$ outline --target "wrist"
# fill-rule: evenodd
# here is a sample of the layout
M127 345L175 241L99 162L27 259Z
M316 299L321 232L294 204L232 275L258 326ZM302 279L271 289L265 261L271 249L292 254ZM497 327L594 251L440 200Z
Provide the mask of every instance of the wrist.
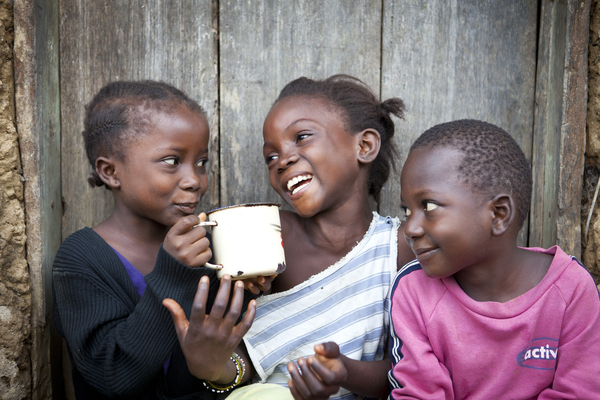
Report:
M244 362L240 356L234 352L230 358L233 363L235 370L235 374L233 380L226 383L218 382L222 379L227 381L229 374L227 373L230 363L228 363L225 373L218 381L210 381L204 380L203 383L205 387L216 393L222 393L227 392L238 386L242 381L243 378L246 371Z
M223 373L216 379L210 381L220 385L226 385L230 384L234 382L237 374L236 364L234 360L230 357L227 361L226 366Z

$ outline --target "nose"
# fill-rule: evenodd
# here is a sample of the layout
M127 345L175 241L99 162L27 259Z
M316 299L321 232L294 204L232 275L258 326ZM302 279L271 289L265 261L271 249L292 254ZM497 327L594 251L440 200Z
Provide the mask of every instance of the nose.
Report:
M284 154L280 154L280 156L278 164L278 171L282 171L286 169L293 164L298 161L299 157L297 153L293 151L289 151Z
M202 185L201 180L201 174L196 168L192 167L184 168L184 174L180 182L181 189L195 191L201 189Z
M421 213L417 213L413 212L411 216L407 218L404 228L404 236L409 240L413 240L423 235L424 231L422 223L422 218Z

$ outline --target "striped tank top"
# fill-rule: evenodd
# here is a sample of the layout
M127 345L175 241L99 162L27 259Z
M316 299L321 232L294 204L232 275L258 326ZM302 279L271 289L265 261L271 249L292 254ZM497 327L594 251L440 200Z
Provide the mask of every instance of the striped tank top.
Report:
M256 382L276 383L286 386L289 376L286 366L288 362L295 362L299 358L314 354L314 345L329 341L335 342L339 345L341 353L354 360L373 361L383 359L388 331L388 304L386 300L392 280L397 271L397 241L399 222L397 218L382 217L374 211L374 217L366 234L348 254L335 264L304 282L287 291L264 296L257 299L257 311L254 323L244 339L250 357L257 371ZM356 399L361 398L342 388L332 399Z

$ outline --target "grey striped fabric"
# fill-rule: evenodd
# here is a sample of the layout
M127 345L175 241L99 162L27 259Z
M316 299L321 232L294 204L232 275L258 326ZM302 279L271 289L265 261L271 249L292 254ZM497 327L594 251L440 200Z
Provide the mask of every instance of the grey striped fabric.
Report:
M252 327L244 339L248 351L257 371L257 382L275 383L287 386L289 375L286 367L287 363L314 354L314 345L332 340L339 345L341 352L352 359L370 361L382 359L388 332L388 312L386 299L393 279L397 271L397 239L399 220L388 217L384 218L375 213L373 220L363 239L343 258L335 264L292 289L257 299L257 314ZM342 388L332 399L354 399L360 398Z

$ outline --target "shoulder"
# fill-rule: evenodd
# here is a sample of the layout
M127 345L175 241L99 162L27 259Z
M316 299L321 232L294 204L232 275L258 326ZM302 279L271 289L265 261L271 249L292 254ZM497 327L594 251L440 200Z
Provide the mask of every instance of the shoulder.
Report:
M567 254L556 245L556 251L551 267L556 269L557 277L555 284L561 291L565 295L569 294L573 297L578 297L587 293L592 299L596 300L600 299L597 287L591 274L583 264L574 257Z
M108 244L96 233L91 228L83 228L68 236L58 249L54 260L53 271L63 268L79 268L82 264L88 262L93 263L100 259L106 259L106 254L110 248Z
M396 297L397 294L403 296L410 296L414 294L418 294L427 289L427 287L434 283L435 279L429 278L425 275L419 262L415 259L401 267L393 280L391 288L392 297Z
M547 290L552 287L557 288L566 305L586 297L589 301L598 302L600 298L597 287L591 274L576 258L567 254L558 246L554 246L548 249L536 248L528 248L527 250L551 256L552 258L551 264L545 276L542 281L541 288Z

